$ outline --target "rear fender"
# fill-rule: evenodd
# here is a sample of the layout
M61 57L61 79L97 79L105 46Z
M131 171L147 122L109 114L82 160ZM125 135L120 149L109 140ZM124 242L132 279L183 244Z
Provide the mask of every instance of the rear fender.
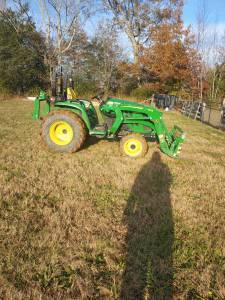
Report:
M90 129L91 131L91 126L89 118L85 109L78 103L72 103L68 101L60 101L55 103L54 106L55 109L63 109L68 110L77 114L80 116L86 125L89 131Z

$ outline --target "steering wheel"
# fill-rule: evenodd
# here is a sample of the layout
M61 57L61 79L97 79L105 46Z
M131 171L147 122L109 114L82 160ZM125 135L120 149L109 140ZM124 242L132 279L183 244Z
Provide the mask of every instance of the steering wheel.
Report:
M90 99L94 100L97 99L95 100L101 101L101 99L99 95L97 95L93 97Z
M101 104L103 104L105 102L102 98L103 94L99 95L97 95L91 98L92 100L96 100Z

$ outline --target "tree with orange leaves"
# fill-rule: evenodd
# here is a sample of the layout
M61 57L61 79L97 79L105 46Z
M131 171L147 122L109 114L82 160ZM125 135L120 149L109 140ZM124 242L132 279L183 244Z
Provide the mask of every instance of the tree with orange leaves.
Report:
M199 69L199 58L193 46L194 44L194 39L190 32L190 28L185 29L181 18L182 8L182 1L176 10L170 11L171 15L170 18L166 18L152 29L150 33L150 37L151 43L149 47L142 47L142 55L140 59L143 71L148 74L147 81L152 83L151 86L154 91L154 85L163 92L174 92L182 90L195 92L197 82L196 80Z

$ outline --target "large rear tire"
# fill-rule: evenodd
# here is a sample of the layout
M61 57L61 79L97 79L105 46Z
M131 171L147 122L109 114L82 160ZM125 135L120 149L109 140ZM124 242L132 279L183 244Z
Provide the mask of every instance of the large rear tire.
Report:
M62 110L56 110L49 113L45 118L42 125L42 133L41 131L42 138L46 145L52 150L59 152L75 152L79 150L82 146L86 140L87 132L86 127L83 121L79 116L74 113L68 111Z
M146 155L148 149L148 145L145 138L142 135L133 133L131 134L129 134L123 137L120 142L120 148L122 153L132 158L137 158L145 156L145 153Z

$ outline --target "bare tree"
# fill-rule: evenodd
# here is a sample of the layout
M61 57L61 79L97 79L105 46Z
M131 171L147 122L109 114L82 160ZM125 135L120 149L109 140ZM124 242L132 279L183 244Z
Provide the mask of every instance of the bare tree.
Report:
M99 69L99 74L100 78L99 78L105 93L107 94L112 87L115 83L115 75L117 66L122 57L122 52L123 52L118 43L118 36L114 26L106 21L100 24L99 24L97 32L95 38L100 46L100 52L98 65Z
M54 49L51 56L56 56L57 60L57 64L61 65L62 61L63 55L65 55L69 50L75 37L76 33L77 26L81 19L83 14L87 16L88 0L38 0L42 16L43 29L45 33L46 39L46 45L48 49L51 48L51 45L54 45Z
M115 24L120 27L121 30L124 31L131 43L133 51L134 61L135 65L139 63L139 58L141 47L147 43L150 43L151 33L150 35L151 30L155 27L161 22L165 20L172 20L174 16L173 12L179 7L181 8L183 5L183 0L102 0L104 7L113 14Z
M217 100L220 84L225 71L224 58L224 47L223 42L225 41L219 37L218 30L216 24L213 30L212 35L211 48L210 46L211 51L210 56L212 61L212 65L209 71L210 89L210 100L214 102L217 102Z
M146 42L148 35L149 28L151 21L150 15L151 11L151 6L157 1L148 0L150 1L130 0L103 0L104 6L113 13L115 23L125 32L130 41L132 45L133 52L134 58L134 63L138 65L139 59L140 44Z
M4 11L6 8L6 0L0 0L0 11Z
M220 83L224 71L224 67L222 63L223 51L221 51L222 47L221 42L222 42L219 34L217 24L216 26L216 21L213 22L214 26L210 21L210 17L207 6L206 0L202 0L199 5L197 16L197 21L196 44L196 48L198 52L201 57L201 62L199 78L199 98L203 101L203 94L204 82L207 78L210 86L210 90L209 94L210 102L213 101L215 102L217 99L219 88Z
M63 63L63 59L68 53L76 36L78 26L83 16L87 17L88 15L89 0L38 0L39 6L41 12L42 20L42 30L44 34L45 38L46 52L45 58L46 62L50 67L50 80L52 83L52 67L55 65L60 65Z
M205 0L202 0L199 5L197 15L197 23L196 44L196 48L199 54L200 54L201 60L202 62L200 67L199 82L199 95L201 102L203 99L203 81L206 75L206 66L209 55L209 47L207 46L208 42L208 21L209 16L207 7L206 2Z

